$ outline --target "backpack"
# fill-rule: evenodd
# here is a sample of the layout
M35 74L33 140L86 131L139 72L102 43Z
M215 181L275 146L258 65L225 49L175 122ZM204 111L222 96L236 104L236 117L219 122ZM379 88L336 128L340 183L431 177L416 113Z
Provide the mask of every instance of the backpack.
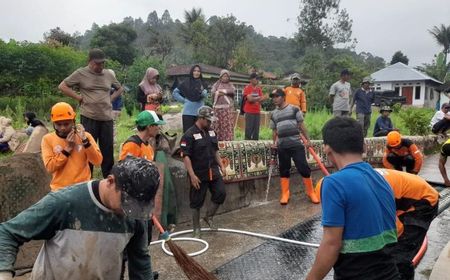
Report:
M245 113L244 108L246 100L246 97L243 95L241 99L240 108L240 115L244 115Z

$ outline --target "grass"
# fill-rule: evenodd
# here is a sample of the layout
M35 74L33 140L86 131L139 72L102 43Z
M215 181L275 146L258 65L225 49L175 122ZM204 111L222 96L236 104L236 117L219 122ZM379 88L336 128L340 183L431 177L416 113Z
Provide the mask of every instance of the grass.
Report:
M327 121L333 117L331 113L326 110L319 110L306 113L305 124L311 139L322 139L321 131L323 126ZM399 128L401 133L405 134L409 134L409 130L405 127L403 122L400 117L400 114L393 112L390 116L395 128ZM272 130L267 127L260 127L260 140L272 140ZM368 132L368 137L373 137L373 131L376 120L379 116L379 112L373 112L371 118L371 123ZM244 140L244 132L238 128L235 131L235 140ZM356 118L356 114L353 114L352 118Z
M135 128L134 119L138 113L137 109L133 112L133 116L129 116L123 109L122 113L117 122L117 128L116 141L114 145L114 156L116 160L119 154L120 144L124 142L129 137L135 133ZM308 130L311 139L321 139L321 129L326 121L332 118L332 114L325 110L320 110L318 111L312 111L307 113L305 119L305 124ZM25 128L26 126L22 116L23 108L18 107L11 111L11 109L0 111L0 115L13 118L14 127L17 129ZM395 127L400 129L401 133L405 135L409 135L409 131L405 126L400 117L400 113L392 112L391 118ZM260 140L272 140L272 132L270 128L266 127L261 127L260 132ZM368 137L371 137L373 133L373 127L379 115L377 111L372 112L371 124L368 133ZM239 129L235 129L235 140L244 140L244 132ZM101 174L98 167L94 171L94 178L101 178ZM13 153L4 153L0 155L0 160L10 157ZM430 118L432 117L433 111L429 109L417 109L426 111ZM164 110L178 112L178 108L170 108L168 107ZM77 116L77 122L79 122L79 116Z

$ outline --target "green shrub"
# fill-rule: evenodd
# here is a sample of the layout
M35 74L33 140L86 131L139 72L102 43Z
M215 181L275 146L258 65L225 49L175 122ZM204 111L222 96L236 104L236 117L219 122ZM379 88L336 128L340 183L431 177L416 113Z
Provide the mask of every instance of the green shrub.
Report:
M400 117L404 125L409 131L409 135L427 135L430 133L430 129L429 124L432 116L434 112L430 109L410 107L400 111Z

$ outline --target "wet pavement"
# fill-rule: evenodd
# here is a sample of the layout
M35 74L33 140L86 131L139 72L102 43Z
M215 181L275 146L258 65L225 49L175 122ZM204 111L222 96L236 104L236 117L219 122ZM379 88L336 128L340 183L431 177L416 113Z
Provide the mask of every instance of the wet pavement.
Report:
M268 241L250 236L216 232L204 232L203 237L210 245L209 250L194 259L207 269L215 273L218 279L255 279L304 279L314 260L317 249L296 245L291 245L274 241ZM314 243L320 243L322 232L320 224L320 205L312 205L301 192L300 195L292 195L290 203L286 206L280 206L277 201L272 201L226 213L216 217L219 227L251 231ZM428 233L428 249L422 260L416 269L415 280L421 280L428 279L434 264L440 253L450 239L450 209L443 211L433 222ZM161 279L187 279L172 257L165 255L158 244L150 247L153 269L158 271ZM436 163L437 157L428 157L425 162L421 176L430 181L440 183ZM190 242L179 242L178 244L189 252L197 251L203 247L199 244ZM444 207L450 205L450 189L441 189L444 199L439 204ZM192 228L189 223L178 225L177 231ZM326 279L332 279L331 272ZM27 275L18 279L28 279Z
M283 259L283 252L290 252L285 250L285 246L293 248L302 248L315 254L316 249L282 244L272 241L267 242L262 239L236 234L211 232L202 234L202 238L208 242L210 246L209 250L203 254L194 258L203 266L210 271L217 271L219 279L250 279L245 277L245 267L254 272L263 271L258 266L258 260L278 263L274 258L273 250L278 250L280 261L285 262L289 259ZM220 215L215 219L220 223L220 227L251 231L273 235L279 235L286 232L284 237L292 238L296 231L289 231L293 225L297 225L306 221L310 221L312 217L317 217L320 213L320 205L312 205L303 195L299 196L291 196L291 202L286 206L282 206L276 201L256 205ZM159 246L151 246L153 268L160 272L160 279L186 279L173 258L164 254ZM309 226L310 229L297 234L297 240L318 243L321 235L317 231L321 231L320 227ZM178 244L190 253L201 248L195 245L184 242ZM249 260L248 263L235 269L225 264L238 263L239 258ZM252 252L262 255L260 259L245 258ZM177 231L190 228L190 223L177 227ZM261 248L267 248L266 254L261 254ZM308 222L308 225L318 224L316 219L314 223ZM271 248L266 245L271 244L277 245ZM264 277L258 279L277 279ZM266 267L266 262L260 264ZM231 270L236 270L234 275ZM283 269L279 265L277 269Z

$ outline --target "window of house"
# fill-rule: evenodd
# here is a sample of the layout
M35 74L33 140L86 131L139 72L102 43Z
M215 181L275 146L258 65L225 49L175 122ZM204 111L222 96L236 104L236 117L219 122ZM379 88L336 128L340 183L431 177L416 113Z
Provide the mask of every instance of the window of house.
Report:
M416 86L415 89L415 97L416 101L418 99L420 99L421 92L421 88L420 86Z
M430 99L433 100L434 98L434 90L430 88Z
M400 87L396 86L394 89L394 90L399 96L400 92Z

